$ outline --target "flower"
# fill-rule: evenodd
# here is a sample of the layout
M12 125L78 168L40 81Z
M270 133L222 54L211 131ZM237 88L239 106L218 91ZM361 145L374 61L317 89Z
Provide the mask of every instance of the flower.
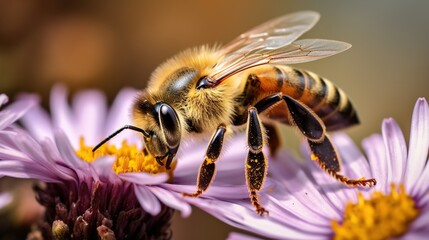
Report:
M311 160L308 147L302 147L307 162L302 165L285 152L281 153L276 161L271 161L270 173L275 183L262 202L270 212L270 216L262 218L254 215L252 207L244 202L227 205L215 200L196 203L202 208L224 221L239 228L244 229L267 238L282 239L388 239L392 238L415 239L426 239L429 234L429 166L428 161L429 139L429 109L427 101L420 97L414 107L408 151L404 136L396 122L390 118L383 121L381 135L375 134L363 141L363 147L368 157L368 161L350 138L345 133L336 133L331 137L343 160L342 173L350 178L373 177L377 179L377 185L372 188L352 188L344 186L325 173ZM233 232L228 239L254 239Z
M44 220L32 236L43 235L46 239L73 235L73 237L102 238L170 238L169 227L173 209L179 210L185 218L191 211L189 203L203 201L207 198L216 199L225 203L248 197L244 174L245 145L243 137L230 140L232 145L241 144L243 151L226 151L219 162L228 161L228 164L218 164L217 178L204 196L196 199L182 197L182 192L193 192L196 188L195 184L199 167L204 158L206 144L196 142L185 144L179 152L177 163L173 163L174 172L168 172L155 163L153 158L138 150L141 146L140 137L134 133L126 132L120 134L92 155L91 147L110 133L129 122L128 110L137 91L130 89L120 91L109 111L104 95L97 91L85 91L79 93L73 98L71 108L67 102L67 93L64 87L58 86L53 89L50 100L51 106L51 116L37 104L33 96L29 95L0 112L3 121L0 122L0 176L37 179L45 184L36 186L37 199L46 209ZM21 122L25 130L12 123L22 116ZM26 106L13 107L18 104ZM103 156L107 154L117 157Z

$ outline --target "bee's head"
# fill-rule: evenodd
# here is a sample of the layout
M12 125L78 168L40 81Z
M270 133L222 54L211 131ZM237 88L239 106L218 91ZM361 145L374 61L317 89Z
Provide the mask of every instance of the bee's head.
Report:
M136 127L141 129L147 134L143 134L146 148L151 155L157 159L158 163L162 164L162 160L166 157L168 157L166 167L168 168L179 147L181 139L181 130L179 118L173 107L166 103L161 101L155 101L145 93L141 93L136 99L132 111L132 116L135 126Z

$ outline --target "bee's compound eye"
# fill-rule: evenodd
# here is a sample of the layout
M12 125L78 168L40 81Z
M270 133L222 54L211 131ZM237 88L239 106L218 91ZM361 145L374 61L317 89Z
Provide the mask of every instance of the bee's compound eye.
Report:
M160 103L158 110L159 120L161 128L164 134L167 145L171 148L175 148L179 145L181 136L180 125L176 112L172 107L167 104L163 103Z
M160 108L160 118L162 123L162 127L166 130L170 132L174 132L177 131L178 125L178 121L177 116L175 112L170 106L166 105L162 105Z

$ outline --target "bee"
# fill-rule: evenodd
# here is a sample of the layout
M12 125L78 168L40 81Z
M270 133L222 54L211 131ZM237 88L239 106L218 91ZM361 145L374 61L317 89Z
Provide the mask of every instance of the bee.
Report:
M258 193L262 188L267 172L268 164L262 148L266 143L274 153L278 147L278 133L273 126L277 123L295 126L306 139L312 152L311 158L319 164L321 168L340 182L350 186L374 186L377 180L364 178L353 180L339 174L340 168L340 158L326 131L343 129L359 122L356 111L345 93L329 81L311 72L290 67L288 65L316 60L342 52L351 47L348 43L333 40L313 39L296 40L304 33L313 27L319 19L319 14L311 11L303 11L281 16L260 25L244 33L228 44L222 47L201 47L187 50L161 64L153 73L146 89L139 93L132 107L133 125L126 125L112 134L97 145L93 151L120 132L129 129L139 132L143 135L146 150L156 159L157 163L169 169L183 139L187 137L211 136L197 179L197 189L195 193L183 193L188 197L197 197L207 190L214 178L216 170L216 163L222 150L226 136L241 128L246 129L248 150L245 169L245 175L251 202L258 214L269 214L259 202Z

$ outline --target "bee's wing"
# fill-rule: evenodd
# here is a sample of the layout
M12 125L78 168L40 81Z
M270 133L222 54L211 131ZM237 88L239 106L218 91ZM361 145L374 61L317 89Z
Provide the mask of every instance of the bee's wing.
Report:
M319 18L318 13L312 12L299 12L280 17L263 24L243 34L222 49L223 58L217 63L208 79L214 86L218 85L223 79L249 68L260 65L267 64L291 64L311 61L325 57L330 56L348 49L351 45L347 43L332 40L314 39L301 40L295 41L302 34L312 28Z
M318 21L320 17L319 13L310 11L302 11L285 15L275 18L255 27L244 33L223 47L221 53L226 57L231 53L246 52L250 49L265 48L277 48L291 43L304 33L311 29Z

